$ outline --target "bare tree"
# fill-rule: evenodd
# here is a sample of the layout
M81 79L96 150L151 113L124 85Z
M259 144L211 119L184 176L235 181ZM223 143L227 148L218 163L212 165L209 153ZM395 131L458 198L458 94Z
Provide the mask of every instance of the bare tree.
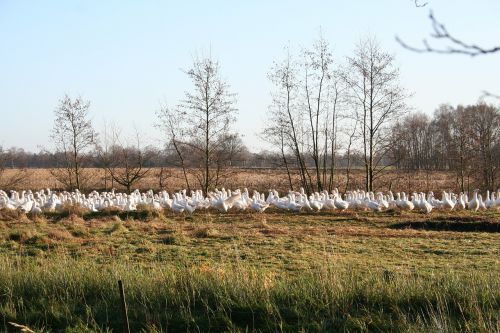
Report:
M337 147L338 108L342 89L333 69L333 59L328 42L320 35L311 48L302 50L300 61L294 60L288 49L284 60L280 62L275 62L268 76L275 87L273 94L273 101L268 113L269 122L264 132L268 138L267 140L280 148L285 166L289 175L289 181L291 182L285 148L293 153L300 173L301 185L307 192L320 191L326 188L332 189L335 164L335 154Z
M496 175L500 167L500 162L495 159L495 151L500 144L500 110L489 104L480 103L479 104L467 107L467 112L470 113L474 120L471 124L474 141L476 147L475 151L477 156L474 163L479 166L482 181L481 181L483 189L494 189L496 182Z
M188 176L188 172L184 154L189 146L185 147L188 140L184 139L187 131L184 127L186 124L185 113L171 110L166 106L164 106L157 113L158 122L154 125L161 130L164 136L166 147L174 150L178 160L183 173L186 189L190 190L190 186ZM166 172L162 172L160 176L164 175Z
M14 164L13 161L15 153L15 148L4 150L2 146L0 146L0 189L8 189L17 187L23 184L30 175L27 169L23 166Z
M326 114L327 124L329 119L328 100L328 84L332 77L331 67L333 60L327 41L321 36L314 44L312 50L304 50L304 60L303 64L304 72L304 83L305 105L309 122L308 138L312 144L310 156L314 162L316 185L318 191L323 190L323 185L321 179L321 154L328 155L328 135L330 128L321 121L322 115ZM325 141L321 140L320 135L324 133ZM323 143L323 147L319 146Z
M109 168L111 163L111 148L115 140L114 133L118 133L118 130L115 124L104 121L103 130L100 135L100 140L95 140L95 150L97 154L98 159L97 163L98 167L102 169L103 172L104 188L107 191L109 187L114 187L113 181L114 181L109 172ZM108 178L110 183L108 185Z
M297 102L300 82L297 76L297 66L291 56L288 48L286 48L286 56L284 60L280 62L274 62L273 66L268 75L269 80L274 84L276 90L273 94L273 99L272 104L269 108L269 124L264 130L263 134L267 141L276 144L280 147L290 183L291 179L288 167L289 163L286 159L285 148L289 146L295 158L300 174L301 184L309 193L310 189L310 177L305 162L303 152L301 148L300 114L297 107Z
M150 168L146 166L146 162L141 144L140 137L137 132L135 136L135 145L133 145L128 142L123 143L119 131L113 131L112 136L112 143L107 154L101 153L101 157L106 160L107 168L113 180L117 183L125 187L128 193L130 193L133 185L140 180L145 177L150 170Z
M159 168L160 169L156 171L156 176L158 180L158 184L159 188L163 190L164 189L167 187L167 181L172 177L172 173L168 168L164 166L160 166Z
M399 121L395 123L392 129L392 140L394 144L392 145L393 155L392 157L398 167L402 169L415 170L431 169L434 152L434 143L430 117L423 113L413 113L407 115Z
M197 162L196 167L188 169L195 177L205 193L216 186L223 170L226 166L220 156L220 150L230 134L231 125L235 120L235 115L237 111L235 107L235 94L230 93L228 83L221 78L219 63L210 57L195 59L192 68L186 71L194 86L193 92L186 92L185 97L174 113L164 110L160 125L167 130L169 141L174 147L180 160L183 165L188 154L190 159ZM186 184L188 184L186 172L185 174Z
M278 164L279 167L285 167L286 172L289 185L289 187L292 191L294 188L294 184L292 180L291 170L292 164L287 155L287 150L293 150L293 146L290 146L290 142L291 142L286 119L282 119L284 115L283 112L272 113L273 117L270 119L272 120L260 135L266 141L270 143L275 147L279 147L280 155L282 160L282 164Z
M358 128L358 121L359 120L355 119L355 122L349 132L348 137L348 142L346 150L346 179L345 192L349 189L351 177L352 160L353 150L353 145Z
M331 81L328 98L331 106L329 111L326 116L324 132L324 141L325 139L323 157L323 182L324 184L328 183L328 192L332 191L334 184L333 180L335 171L337 151L339 149L338 140L338 131L340 119L345 119L345 115L341 115L339 108L345 104L345 86L342 86L337 73L335 74ZM329 178L327 181L326 174L328 169L327 164L328 154L330 154Z
M94 145L96 134L92 126L92 122L89 118L89 111L90 101L84 101L80 96L73 100L66 94L60 101L59 105L55 110L55 119L51 137L54 143L58 159L58 168L51 170L54 176L69 188L74 188L79 189L82 187L83 175L82 169L85 165L85 155Z
M388 166L381 163L388 153L391 143L387 134L388 127L395 118L407 110L406 101L408 95L399 83L399 70L395 66L394 57L381 49L377 41L373 38L366 38L357 45L354 57L347 57L348 67L342 72L342 77L349 88L349 98L354 110L355 116L358 120L361 134L365 169L365 184L366 190L372 191L374 187L374 179Z

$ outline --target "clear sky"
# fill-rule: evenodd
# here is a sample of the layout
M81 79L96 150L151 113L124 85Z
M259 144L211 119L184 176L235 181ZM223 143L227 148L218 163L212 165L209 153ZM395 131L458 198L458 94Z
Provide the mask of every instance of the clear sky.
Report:
M430 9L453 33L465 39L489 46L500 44L500 1L494 0L439 0L429 0L425 8L416 8L411 0L364 0L355 1L323 0L187 1L66 0L54 1L0 0L0 145L21 147L36 152L40 146L50 147L49 137L53 122L53 111L64 94L79 95L91 101L91 115L97 130L102 128L103 121L114 122L126 132L135 127L146 136L149 144L159 143L159 135L153 128L155 112L164 101L173 106L182 98L185 90L190 89L190 82L182 70L190 67L194 55L211 52L220 62L223 75L237 94L239 114L236 127L251 150L257 151L266 146L256 136L264 125L271 87L266 77L273 60L283 57L283 47L289 43L293 49L311 45L321 29L324 36L330 43L338 63L351 53L357 41L368 34L376 36L383 48L394 54L401 70L403 86L415 94L410 103L415 109L430 113L441 103L475 103L483 90L500 93L500 54L478 57L428 55L416 54L401 48L395 41L396 34L409 43L418 44L431 30L428 15Z

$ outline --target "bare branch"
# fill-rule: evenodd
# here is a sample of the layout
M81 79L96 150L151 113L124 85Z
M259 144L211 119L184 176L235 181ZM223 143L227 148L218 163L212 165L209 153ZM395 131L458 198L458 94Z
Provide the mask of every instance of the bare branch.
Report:
M432 25L433 31L430 35L430 37L436 40L442 40L450 44L441 48L437 48L433 46L425 39L422 41L423 47L415 47L408 44L396 35L396 41L403 47L411 51L419 53L453 54L461 54L468 55L472 57L480 55L484 55L499 52L500 50L500 46L495 46L487 48L471 43L466 42L451 34L443 23L439 22L431 11L428 15Z
M422 3L420 5L418 0L414 0L415 6L421 8L422 8L426 6L427 6L428 2Z
M483 89L481 98L491 98L500 99L500 95L497 95L484 90Z

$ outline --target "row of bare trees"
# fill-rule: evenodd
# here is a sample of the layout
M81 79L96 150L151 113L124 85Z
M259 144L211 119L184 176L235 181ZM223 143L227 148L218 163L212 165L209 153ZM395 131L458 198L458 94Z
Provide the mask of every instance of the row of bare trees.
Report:
M55 153L51 155L54 167L50 168L51 174L68 189L82 189L91 176L86 169L92 160L98 159L98 166L104 170L105 188L109 179L111 183L115 182L125 187L129 193L133 184L145 176L149 169L145 168L143 154L140 144L141 140L137 134L136 139L136 145L123 141L119 130L114 127L110 128L106 126L101 140L99 140L90 118L89 110L90 102L84 100L80 97L73 99L66 94L60 101L54 112L55 118L51 136L54 147Z
M399 71L395 64L393 56L383 50L374 38L363 39L357 46L353 56L349 57L341 64L334 61L328 42L320 36L310 49L303 49L298 56L291 55L288 48L283 60L275 63L269 74L269 78L274 85L273 102L269 109L269 124L263 133L264 138L276 146L282 154L283 164L289 175L290 187L294 188L290 176L291 166L299 171L302 187L308 192L326 189L330 191L334 185L335 163L339 149L347 152L347 156L352 156L352 150L357 149L362 152L365 175L365 186L367 190L373 190L374 182L387 166L387 156L392 146L390 139L390 127L394 119L408 110L406 103L408 93L399 85ZM314 162L312 166L305 162L309 157ZM351 162L349 158L347 172L349 177ZM340 137L344 138L344 147L342 147ZM288 155L294 156L290 161Z
M229 167L237 155L246 150L239 135L231 131L231 126L236 119L235 95L229 91L229 86L221 77L219 63L210 57L194 60L192 68L186 71L193 84L193 92L186 92L185 97L175 108L164 107L158 113L158 122L156 126L162 131L167 149L175 152L176 163L183 171L186 188L191 188L188 174L197 180L196 188L201 187L205 193L219 184L222 177L227 176ZM84 171L92 160L98 159L98 166L104 170L105 188L109 180L112 187L115 182L125 187L130 192L134 184L148 174L151 169L148 165L148 159L142 146L141 134L137 133L132 140L127 140L116 126L105 126L104 132L98 136L91 122L89 112L90 102L84 100L80 97L73 99L66 95L55 110L55 119L51 137L56 152L52 155L56 167L51 168L52 175L67 188L80 189L90 175ZM169 175L162 167L158 178L165 179Z
M260 136L275 147L277 156L259 155L259 159L267 158L273 165L282 167L287 172L290 189L301 185L307 192L331 190L338 185L334 182L341 166L347 179L345 187L349 189L352 167L363 167L365 190L377 189L377 181L388 169L421 170L452 170L456 172L458 185L462 191L469 187L471 179L488 189L496 186L500 158L499 149L499 112L497 108L484 104L462 107L441 106L435 113L432 119L424 114L408 112L407 100L410 95L399 83L399 72L394 56L383 50L373 37L362 39L356 46L353 55L342 59L335 59L328 42L321 36L309 47L295 54L287 47L284 58L274 62L267 77L273 85L272 102L268 109L268 121ZM170 175L168 167L180 167L186 189L201 188L205 193L220 185L222 179L229 177L235 160L250 159L251 155L233 128L237 113L236 96L222 76L219 63L211 57L195 58L191 68L185 71L192 83L192 89L173 107L164 106L157 113L156 127L161 131L164 143L162 147L145 147L141 134L125 137L116 126L105 125L102 133L97 134L90 119L90 102L80 98L63 97L56 108L52 139L55 150L48 155L53 159L50 163L53 176L67 188L82 188L89 176L86 167L101 167L106 188L119 184L130 192L135 183L152 171L151 166L160 166L157 177L161 188ZM0 150L0 181L8 164L7 153ZM18 183L23 177L20 172L18 177L10 177ZM297 174L300 180L299 184L294 183Z
M458 186L461 191L469 191L471 186L480 186L485 189L492 189L498 186L498 176L500 169L500 109L484 103L479 103L475 105L453 107L449 105L442 105L435 112L432 118L422 113L416 113L408 115L396 123L393 127L391 139L394 143L391 155L399 168L410 170L451 170L455 172Z

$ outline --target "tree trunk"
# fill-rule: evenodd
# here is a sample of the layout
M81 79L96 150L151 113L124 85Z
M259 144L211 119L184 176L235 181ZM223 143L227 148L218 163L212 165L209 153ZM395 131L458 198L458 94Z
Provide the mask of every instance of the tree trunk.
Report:
M290 187L290 188L293 192L293 185L290 172L285 154L284 147L284 140L283 131L281 134L281 151L284 164L286 169Z

